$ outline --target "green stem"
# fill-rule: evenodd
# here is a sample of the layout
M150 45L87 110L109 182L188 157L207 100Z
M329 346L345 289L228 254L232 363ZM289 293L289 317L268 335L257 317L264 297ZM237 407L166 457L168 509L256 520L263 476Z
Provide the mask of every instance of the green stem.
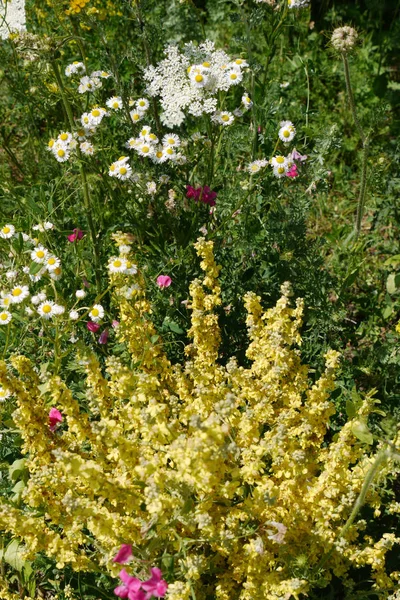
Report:
M79 163L79 169L82 183L84 204L85 210L94 252L95 269L95 274L97 293L101 293L101 271L98 244L92 213L92 208L90 195L86 172L84 166L83 157L78 144L77 148L77 152ZM52 60L51 63L67 115L71 130L75 129L75 125L72 110L67 97L58 66L55 60Z
M346 53L342 53L347 93L349 99L349 103L353 118L361 140L363 149L362 154L362 163L360 189L357 207L357 211L355 227L356 240L359 236L361 231L361 226L365 203L367 184L367 164L369 148L369 140L367 135L365 134L358 117L351 81L348 57Z
M5 343L2 355L2 360L4 360L8 349L9 340L11 327L11 322L7 325L6 338Z
M368 471L357 499L349 516L345 524L340 531L336 539L336 543L345 536L363 505L369 488L382 464L391 457L392 453L390 449L383 449L377 454L373 463ZM335 548L334 544L330 549L328 553L324 555L318 564L318 568L321 568L330 558Z

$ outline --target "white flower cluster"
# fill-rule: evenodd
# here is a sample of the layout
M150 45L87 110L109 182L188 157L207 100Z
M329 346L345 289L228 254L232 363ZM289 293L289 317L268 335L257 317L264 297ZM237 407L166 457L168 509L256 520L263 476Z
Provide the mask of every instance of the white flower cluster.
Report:
M129 163L129 157L123 156L109 166L109 176L118 178L118 179L123 181L131 178L132 174L132 169Z
M91 72L90 76L85 75L80 79L80 83L77 91L81 94L88 92L93 92L98 89L102 87L102 79L107 79L112 76L110 73L100 70ZM65 70L65 74L67 77L71 77L75 75L81 75L86 73L86 68L83 62L75 61L68 65Z
M288 0L288 6L290 9L297 8L303 8L308 6L310 2L309 0Z
M273 168L273 172L276 178L280 178L285 177L287 173L293 165L293 162L290 155L286 157L282 155L275 155L270 161L270 163Z
M149 107L149 101L145 98L140 98L135 102L131 100L130 103L131 105L135 104L135 108L130 111L130 116L133 122L137 122L141 120L145 115Z
M252 162L248 164L247 169L248 172L252 174L258 173L262 168L266 167L269 163L270 162L266 159L260 159Z
M358 36L357 31L353 28L349 26L344 26L335 29L332 34L331 41L332 46L339 52L346 52L353 49L356 43Z
M172 133L165 135L160 144L157 135L151 132L151 128L148 126L143 126L137 138L130 138L126 143L126 148L135 150L139 156L149 158L156 164L160 164L170 160L177 162L182 164L186 159L182 153L176 151L181 145L181 141L178 135Z
M238 85L243 79L243 69L248 66L247 62L240 58L233 60L222 50L216 50L213 42L208 40L197 47L192 43L186 44L182 53L176 45L168 45L165 50L165 58L156 66L150 66L145 70L144 77L147 82L147 92L151 97L159 96L163 112L160 119L167 127L172 127L181 125L185 118L185 111L192 115L213 114L217 111L217 94L219 90L227 91L233 86Z

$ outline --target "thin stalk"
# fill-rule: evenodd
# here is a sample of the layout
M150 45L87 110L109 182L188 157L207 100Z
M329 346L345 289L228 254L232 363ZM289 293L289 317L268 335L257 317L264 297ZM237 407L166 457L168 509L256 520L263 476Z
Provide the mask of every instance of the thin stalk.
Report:
M8 349L9 341L11 326L11 322L7 325L6 338L5 343L2 355L2 360L4 360Z
M348 57L346 53L342 53L347 93L348 95L351 112L362 143L363 150L360 189L357 207L357 211L355 227L356 240L359 236L361 231L361 226L365 203L367 184L367 163L369 147L369 140L362 127L357 113L351 81Z
M363 505L369 488L382 464L391 457L392 453L390 449L382 449L376 456L374 461L366 475L361 489L350 515L345 524L340 531L336 539L336 542L345 536ZM333 544L328 553L324 555L319 563L317 568L321 568L329 559L332 555L335 547Z
M137 18L142 35L143 45L145 53L147 67L151 66L151 52L149 44L146 35L145 27L145 23L143 19L141 8L141 4L140 0L136 0L136 4ZM161 132L161 126L158 113L157 103L155 98L152 98L152 103L157 132L159 135Z
M95 274L97 293L101 294L101 273L98 243L92 213L92 207L88 183L83 161L83 157L78 144L77 148L77 152L79 163L79 169L82 183L84 204L88 224L94 252L95 268ZM75 126L72 110L65 92L65 90L59 70L56 61L52 60L51 63L60 92L70 126L72 131Z

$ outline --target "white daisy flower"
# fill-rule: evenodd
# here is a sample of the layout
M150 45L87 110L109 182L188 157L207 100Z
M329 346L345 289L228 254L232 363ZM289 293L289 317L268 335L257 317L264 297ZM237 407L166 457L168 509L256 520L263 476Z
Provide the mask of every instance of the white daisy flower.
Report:
M15 226L8 223L5 225L0 229L0 237L4 239L2 240L7 240L13 236L15 232Z
M120 255L124 256L128 255L131 251L131 246L129 245L123 244L118 247L118 248Z
M273 168L273 172L275 177L280 178L285 177L286 174L288 170L287 166L277 166Z
M135 110L131 110L133 111L130 111L130 116L133 122L138 122L143 118L144 114Z
M236 67L243 68L247 67L249 66L246 60L241 58L238 58L234 60L233 63Z
M61 132L58 136L57 140L63 142L63 144L69 144L72 139L72 134L69 132Z
M6 325L11 321L12 317L12 316L10 312L6 310L2 310L1 312L0 310L0 325Z
M144 126L143 126L139 134L140 138L144 139L147 135L149 135L151 131L151 127L146 125Z
M140 286L137 284L135 284L127 288L124 294L125 298L129 300L130 299L134 296L136 291L140 290Z
M81 299L83 299L86 295L86 291L82 289L80 289L75 292L75 294L76 298Z
M50 255L46 258L45 263L46 267L49 272L54 270L55 269L60 266L60 259L55 256L51 255Z
M65 311L65 307L61 305L55 304L54 305L54 312L56 315L60 315L64 313Z
M155 182L153 181L146 183L146 190L147 194L151 195L155 195L157 191L157 186Z
M11 394L10 390L6 389L1 386L0 387L0 402L4 402L7 398L11 396Z
M112 77L112 74L106 71L102 70L96 70L98 71L93 71L90 76L93 78L95 78L108 79L108 78Z
M233 69L229 71L227 71L226 76L229 81L232 85L237 85L242 81L243 77L242 72L238 69Z
M104 116L108 116L107 112L104 108L100 107L96 107L90 111L89 116L90 121L90 125L97 127L101 122Z
M35 262L40 264L44 263L47 258L48 254L48 250L44 247L40 245L39 244L31 253L31 259Z
M81 95L87 92L92 92L102 87L102 83L100 78L96 77L91 77L85 76L80 79L80 83L78 87L78 91Z
M101 320L104 316L104 308L99 304L95 304L92 308L89 314L90 319L94 322L97 322Z
M288 166L288 162L287 157L281 155L277 155L272 158L270 162L273 167L277 167L284 166L285 168Z
M24 301L29 295L30 294L28 286L17 286L13 288L12 289L10 293L10 300L12 304L18 304Z
M79 314L78 311L74 310L71 310L69 314L70 319L73 320L77 320L79 318Z
M284 121L280 123L280 127L278 135L281 140L285 143L289 143L295 137L296 131L295 127L291 121Z
M169 146L177 148L181 145L181 142L179 136L175 134L168 134L163 137L163 138L162 142L164 146Z
M175 149L171 146L167 146L163 148L163 153L164 157L168 160L174 160L176 156L176 154Z
M260 170L268 164L268 160L264 159L260 159L262 160L257 160L252 162L248 164L247 169L248 172L252 174L259 172Z
M121 164L117 167L115 175L118 179L124 181L128 179L129 179L132 174L132 170L129 164L125 162L124 164Z
M212 117L213 121L224 126L227 126L233 123L234 119L234 118L233 114L227 111L217 111Z
M122 98L120 97L113 96L106 101L106 105L110 108L114 110L120 110L123 106Z
M126 259L126 269L125 273L128 275L133 275L137 274L138 270L137 265L133 264L130 260Z
M125 272L127 267L126 265L126 261L124 258L118 257L112 257L109 261L108 265L108 269L110 273L123 273Z
M149 157L153 155L154 153L154 148L150 143L144 141L136 147L136 150L140 156Z
M68 65L65 69L65 76L70 77L75 74L80 73L84 73L87 71L83 62L75 61L72 64Z
M129 149L135 149L138 145L143 143L143 140L140 138L134 138L132 137L126 142L125 147Z
M91 125L91 121L90 114L86 112L81 115L81 122L84 128L87 128Z
M137 111L142 112L144 112L148 110L149 106L149 101L145 98L139 98L136 102L136 107Z
M246 92L242 97L242 103L245 107L249 109L250 108L253 106L253 103L251 99Z
M152 157L151 157L154 163L159 164L166 162L167 158L164 153L164 148L161 146L157 146L154 150Z
M63 146L59 146L54 148L53 154L58 162L66 162L70 157L70 152L67 147Z
M62 271L61 267L59 266L52 270L48 272L51 279L57 281L61 279Z
M55 309L55 305L54 301L46 300L39 305L37 309L38 314L42 317L46 319L50 319L56 315L57 313Z
M144 140L149 143L152 144L157 144L159 141L158 137L153 133L149 133L149 134L145 136Z
M3 292L1 292L1 295L0 306L4 308L8 308L12 303L11 297L10 294L6 294Z
M80 143L80 148L81 152L85 155L93 155L95 151L94 148L94 146L89 142L85 141Z
M207 68L202 65L193 65L188 72L190 81L192 85L196 88L202 88L206 86L208 82L209 78L207 72Z

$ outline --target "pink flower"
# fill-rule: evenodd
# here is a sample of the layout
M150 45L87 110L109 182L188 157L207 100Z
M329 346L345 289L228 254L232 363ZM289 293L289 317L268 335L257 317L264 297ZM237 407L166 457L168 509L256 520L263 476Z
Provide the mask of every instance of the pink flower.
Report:
M59 423L63 420L61 412L59 411L55 408L51 408L49 412L49 426L51 431L54 432L56 429Z
M100 334L99 339L99 344L107 344L108 339L109 335L109 331L110 330L106 329Z
M127 544L122 544L117 554L113 559L113 562L117 562L121 564L123 564L129 561L129 560L133 555L132 550L132 546Z
M83 231L78 228L73 229L73 231L74 232L67 237L68 241L72 243L83 238Z
M161 275L157 277L157 284L161 289L166 288L170 286L172 282L172 280L169 276L165 275Z
M86 323L87 329L92 332L95 333L100 329L100 325L94 322L89 321L89 322Z
M308 159L307 155L302 155L295 149L294 149L291 154L292 161L293 160L303 162Z
M299 174L297 170L297 167L294 163L293 166L286 172L286 176L290 178L296 178Z
M209 188L209 186L200 187L195 189L193 186L187 185L186 187L187 191L186 196L188 198L193 198L196 202L199 201L212 207L216 204L215 200L217 196L217 193Z
M113 320L111 325L112 325L113 328L116 329L119 327L119 321L115 320Z
M160 569L155 567L151 569L151 574L152 574L150 579L142 583L142 587L147 593L145 598L150 598L153 596L158 597L163 597L167 591L168 585L166 581L162 579L162 573Z
M132 577L123 569L118 573L120 578L124 584L114 589L114 593L121 598L127 598L130 600L145 600L145 593L142 591L140 589L142 583L139 579Z

